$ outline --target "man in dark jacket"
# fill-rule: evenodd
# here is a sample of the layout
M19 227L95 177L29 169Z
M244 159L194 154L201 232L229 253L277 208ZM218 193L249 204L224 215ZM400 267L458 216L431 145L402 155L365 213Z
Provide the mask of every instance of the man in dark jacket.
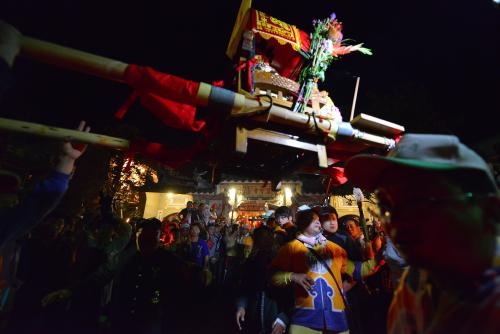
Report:
M275 248L273 244L273 231L264 225L254 231L254 247L250 256L246 261L243 267L239 295L236 305L236 322L240 330L242 330L246 333L277 334L281 334L288 324L288 313L291 309L293 305L292 296L292 292L288 290L281 291L269 286L268 281L268 269L275 255Z
M192 299L197 297L201 288L201 275L196 268L189 267L173 254L160 247L161 222L156 219L148 219L143 222L137 233L137 252L131 256L122 264L121 269L116 281L112 322L114 333L164 333L168 327L168 333L177 333L190 324L188 321L184 322L183 314L186 314L186 303L191 303L191 307L197 303Z

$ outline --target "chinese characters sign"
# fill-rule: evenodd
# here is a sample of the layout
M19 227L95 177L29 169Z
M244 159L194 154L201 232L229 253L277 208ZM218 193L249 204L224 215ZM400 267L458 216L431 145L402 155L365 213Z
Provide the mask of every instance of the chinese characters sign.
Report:
M300 34L298 29L294 26L286 23L257 10L253 11L253 30L258 33L265 39L273 38L277 40L282 45L289 43L296 51L300 49Z

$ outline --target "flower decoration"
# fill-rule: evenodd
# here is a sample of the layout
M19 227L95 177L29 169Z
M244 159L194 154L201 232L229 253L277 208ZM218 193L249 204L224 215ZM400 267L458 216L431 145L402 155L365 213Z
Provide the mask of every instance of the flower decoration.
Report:
M301 87L298 98L294 107L294 111L299 112L304 112L312 93L314 89L317 89L317 81L325 81L325 73L332 61L340 56L348 54L357 51L370 56L372 53L370 49L363 47L363 44L351 45L347 44L344 40L342 31L343 27L342 23L338 20L336 14L332 13L329 17L323 20L313 20L314 29L310 36L310 48L308 53L302 52L302 56L306 59L306 65L301 71L299 75L299 83Z

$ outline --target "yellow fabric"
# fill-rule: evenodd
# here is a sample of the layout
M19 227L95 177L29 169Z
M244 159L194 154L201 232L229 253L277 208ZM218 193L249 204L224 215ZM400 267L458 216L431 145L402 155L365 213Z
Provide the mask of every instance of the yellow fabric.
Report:
M399 285L394 294L388 313L387 324L388 334L458 333L499 333L500 323L500 277L491 270L487 279L475 288L469 288L464 292L437 286L430 273L426 270L413 267L408 267L401 277ZM494 268L498 270L500 261L500 238L497 238L496 251L492 263ZM463 297L468 295L473 297Z
M361 263L361 277L363 277L363 278L371 274L372 274L373 271L377 264L375 260L373 259L372 259ZM350 263L354 264L354 262L350 261L348 261L348 265Z
M275 39L281 45L289 44L295 51L299 51L301 47L300 34L299 30L293 25L288 24L282 21L268 15L260 11L255 10L255 24L254 31L258 32L261 37L267 40L271 38Z
M284 233L286 234L285 228L284 230L282 227L278 226L276 226L274 230L275 233Z
M323 279L334 291L332 303L335 310L344 310L344 305L341 294L331 276L321 263L317 263L313 256L300 240L293 240L281 248L272 263L272 268L277 271L272 277L272 283L279 286L291 283L285 279L291 273L305 273L314 280ZM338 283L342 284L341 273L346 272L347 261L347 255L344 249L332 242L328 241L325 247L321 248L317 252L324 258L326 263L334 274ZM312 295L308 293L300 286L294 286L295 298L295 307L307 309L314 309L314 299Z
M245 22L248 18L247 14L252 5L252 0L242 0L240 6L239 10L228 45L226 50L226 54L231 60L236 53L242 33L242 31L245 25Z
M253 239L250 235L248 236L243 238L242 243L242 244L244 248L243 253L244 251L244 257L247 258L250 254L252 250L253 246Z

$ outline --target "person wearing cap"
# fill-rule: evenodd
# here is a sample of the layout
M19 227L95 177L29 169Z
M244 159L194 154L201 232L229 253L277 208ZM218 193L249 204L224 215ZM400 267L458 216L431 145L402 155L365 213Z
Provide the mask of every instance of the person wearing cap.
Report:
M385 157L373 155L358 155L346 162L346 175L354 185L376 193L380 210L379 217L389 235L410 266L402 276L389 310L388 321L388 333L500 333L500 239L497 231L500 220L500 200L497 186L490 169L483 159L452 135L408 134L403 136L394 149Z
M290 334L341 333L348 333L348 325L345 311L347 303L345 300L341 276L345 274L358 280L372 273L377 263L374 259L361 263L348 260L346 250L326 239L321 233L321 224L318 216L311 208L297 212L297 225L299 232L297 238L288 243L279 250L271 265L273 274L271 280L272 284L279 287L294 285L294 306L290 319Z

